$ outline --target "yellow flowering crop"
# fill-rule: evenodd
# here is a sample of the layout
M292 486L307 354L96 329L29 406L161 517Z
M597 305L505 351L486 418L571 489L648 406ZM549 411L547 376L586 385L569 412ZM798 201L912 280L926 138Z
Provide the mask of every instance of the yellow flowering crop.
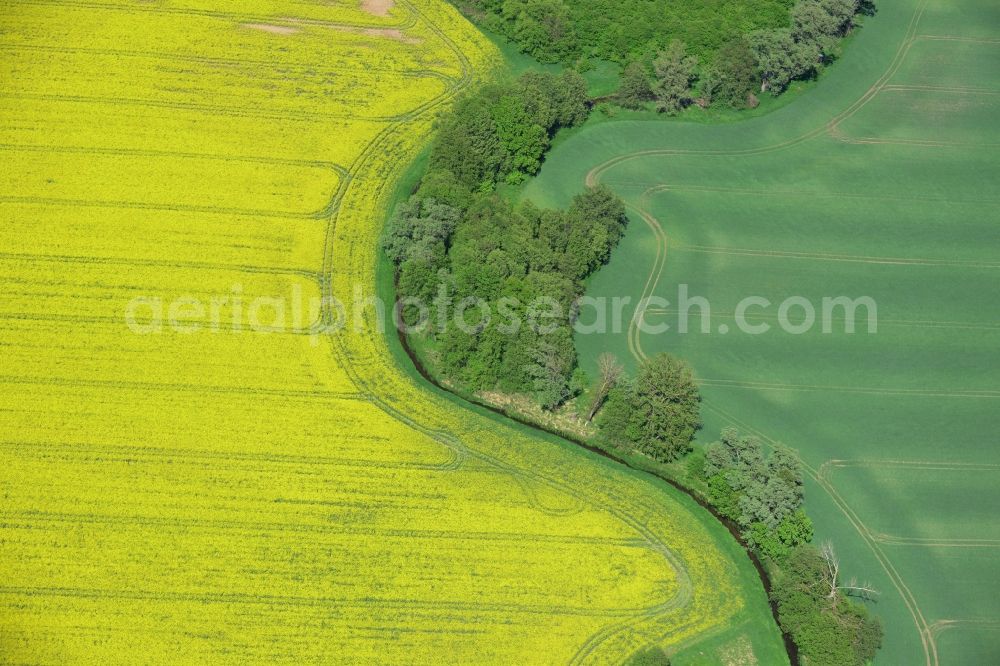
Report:
M206 0L11 0L0 11L0 185L0 497L0 663L308 663L318 661L398 663L603 663L620 661L644 645L679 646L725 626L749 603L735 573L735 555L677 494L601 460L466 410L405 375L374 328L317 334L331 313L325 305L269 332L248 329L245 301L350 300L358 285L374 290L377 240L396 178L428 141L434 120L455 95L497 66L494 49L443 0L213 3ZM214 306L179 308L180 327L154 327L156 309L191 298Z

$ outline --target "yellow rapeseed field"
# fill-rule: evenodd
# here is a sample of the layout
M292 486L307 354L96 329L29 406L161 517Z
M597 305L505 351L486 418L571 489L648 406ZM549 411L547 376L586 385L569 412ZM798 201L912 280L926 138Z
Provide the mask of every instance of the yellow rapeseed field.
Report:
M401 372L374 326L375 308L365 309L365 327L324 332L337 313L329 304L278 317L284 303L317 301L323 296L350 303L358 286L374 291L378 235L396 179L428 140L435 118L456 94L497 67L495 50L444 1L256 0L9 0L0 8L0 285L0 663L306 663L320 661L399 663L603 663L620 661L644 645L680 646L725 629L750 603L737 578L736 557L690 503L663 487L583 453L463 409ZM273 330L251 330L250 317L273 320ZM176 305L177 327L156 323Z

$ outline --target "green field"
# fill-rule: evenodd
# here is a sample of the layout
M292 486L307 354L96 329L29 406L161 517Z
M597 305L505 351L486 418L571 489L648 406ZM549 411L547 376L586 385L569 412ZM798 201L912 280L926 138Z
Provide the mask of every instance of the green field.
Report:
M675 303L679 283L712 303L711 332L650 334L631 326L626 333L578 336L584 365L609 349L630 362L665 349L691 360L703 385L705 428L700 439L711 442L728 423L798 450L808 467L807 507L818 524L818 538L834 540L849 575L871 580L883 592L873 610L883 618L887 633L880 664L980 664L1000 661L1000 516L1000 451L995 444L1000 404L1000 321L993 298L1000 296L1000 157L1000 6L981 0L887 0L853 40L844 58L801 98L769 115L734 124L619 122L592 125L557 147L525 195L545 205L562 205L588 181L608 184L629 201L633 225L610 263L591 283L592 296L662 296L675 304L645 313L647 324L676 323ZM845 334L842 320L833 318L833 333L790 334L777 329L776 305L791 296L803 296L818 306L823 296L871 297L878 303L878 332ZM734 327L734 307L746 296L765 296L775 305L750 320L775 327L765 335L746 335Z

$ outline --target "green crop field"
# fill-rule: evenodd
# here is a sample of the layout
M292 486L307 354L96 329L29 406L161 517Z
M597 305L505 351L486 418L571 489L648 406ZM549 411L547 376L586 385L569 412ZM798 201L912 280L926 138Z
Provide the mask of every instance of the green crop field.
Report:
M631 230L589 289L592 296L659 296L672 302L647 309L641 331L634 307L627 311L625 332L578 337L585 364L606 350L633 360L667 349L693 362L705 394L703 441L712 441L726 424L797 449L808 467L807 506L818 525L818 538L834 540L849 575L871 580L882 593L873 607L887 626L880 664L980 664L1000 661L1000 516L1000 449L996 444L1000 410L1000 327L996 305L1000 286L1000 5L982 0L885 0L820 84L783 109L745 122L711 126L680 122L622 122L593 124L556 149L526 195L543 204L561 205L587 182L604 182L626 198L633 212ZM871 297L878 304L878 333L845 333L843 316L830 318L832 332L788 333L778 327L778 303L797 295L819 306L823 297ZM676 333L678 285L711 302L711 331ZM764 296L774 305L751 310L750 323L772 325L768 334L750 335L735 329L734 309L747 296ZM649 330L662 323L674 325L664 334Z

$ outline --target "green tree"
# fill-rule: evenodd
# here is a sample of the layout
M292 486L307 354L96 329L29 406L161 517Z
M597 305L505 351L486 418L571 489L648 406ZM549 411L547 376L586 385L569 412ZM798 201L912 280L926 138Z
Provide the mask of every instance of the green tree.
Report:
M735 479L736 487L741 488L751 480L763 478L765 468L763 446L757 438L742 435L734 428L727 428L722 431L720 440L709 445L706 449L706 462L703 470L708 478L723 473Z
M750 546L769 559L775 561L782 561L788 554L793 547L812 541L813 533L812 522L801 508L784 517L777 527L773 529L761 522L751 524L745 534L746 541Z
M727 42L720 47L715 60L715 87L710 98L713 103L720 103L735 108L745 108L748 97L758 83L757 66L756 58L747 40L741 37Z
M486 86L460 100L453 111L443 121L431 153L426 189L429 195L440 196L445 201L462 208L470 204L464 191L490 192L498 182L517 183L537 172L552 137L560 128L578 125L586 119L590 110L585 81L576 71L567 71L559 75L544 73L527 73L514 82Z
M588 188L573 199L566 215L567 232L565 245L562 250L566 253L565 265L568 273L580 280L608 262L612 250L620 241L628 222L624 203L611 189L604 185Z
M814 70L819 57L819 48L814 44L796 42L789 30L785 29L755 31L748 36L748 43L755 56L761 80L761 91L770 91L774 96L784 91L793 79L801 77Z
M840 20L829 13L824 5L818 0L802 0L792 7L790 14L792 26L790 35L798 42L802 43L815 44L821 51L825 51L829 44L840 29Z
M548 72L527 71L518 78L518 83L530 121L544 128L550 133L557 124L558 114L555 98L555 89L558 84L557 76Z
M708 495L709 501L723 517L736 521L740 517L739 494L728 482L726 475L717 473L708 478Z
M522 49L540 61L550 63L569 60L579 52L578 43L569 9L562 0L506 0L502 6L502 16L512 24L512 36Z
M811 546L803 545L794 548L773 575L771 596L777 606L780 626L790 634L805 661L818 666L862 666L872 661L882 641L883 630L877 618L872 617L864 606L850 601L838 590L832 600L828 594L828 564L819 550Z
M400 298L414 298L423 303L431 303L437 292L439 272L432 263L424 260L411 260L403 263L398 272L397 288ZM417 317L420 313L418 309L412 306L403 310L403 319L406 324L413 325L417 323Z
M812 522L803 509L799 508L791 514L787 515L779 525L776 531L777 538L783 545L789 548L811 542L814 534Z
M660 52L653 64L655 75L653 86L653 95L656 101L657 110L670 115L676 114L691 101L691 85L696 79L698 61L696 57L687 55L684 43L674 39L668 44L666 49Z
M845 36L854 27L854 17L860 13L864 13L863 0L819 0L824 9L836 21L836 28L832 34L839 37Z
M463 211L472 203L472 194L468 187L459 181L455 174L450 171L441 169L427 172L421 180L416 196L421 199L433 199L438 202L454 207L458 210Z
M776 448L767 456L759 439L740 435L733 427L723 430L720 440L706 447L702 473L709 486L708 498L721 514L735 521L749 545L773 560L782 557L790 548L812 538L812 524L801 508L803 498L802 473L798 459L793 453L781 447Z
M599 423L605 436L618 444L632 447L656 460L667 462L678 459L690 451L692 438L700 426L699 409L700 398L691 369L686 363L666 353L661 353L644 362L634 382L624 383L611 392Z
M538 402L544 409L554 409L567 400L571 394L569 382L576 360L572 340L566 329L560 329L557 334L540 335L538 345L530 354L531 361L526 368L526 373L533 381L533 391Z
M791 9L792 34L796 41L802 44L813 46L822 56L825 61L833 60L839 47L839 40L847 34L853 26L853 18L860 8L857 0L802 0Z
M635 409L634 400L634 383L631 379L623 377L610 391L603 407L596 418L601 434L613 444L624 447L631 446L641 437L640 418Z
M470 190L490 190L496 182L504 164L508 159L500 139L492 110L493 103L483 94L473 94L459 101L453 110L441 124L430 156L430 169L434 171L447 171L454 175L455 179Z
M547 72L526 72L519 77L518 86L531 122L538 124L551 136L561 128L577 126L585 120L589 113L589 100L586 81L580 73L574 70L566 70L558 75Z
M501 95L496 101L492 111L498 137L506 158L501 172L507 182L520 183L526 176L537 173L541 165L541 159L548 147L548 137L544 128L537 124L532 123L523 98L513 92Z
M652 99L652 88L650 82L650 76L645 65L639 61L634 61L625 68L622 75L622 81L617 96L618 103L625 108L639 109Z
M590 101L586 79L576 70L570 69L564 71L558 78L553 94L553 103L556 110L556 124L549 129L552 133L561 128L578 126L586 120L590 111Z
M828 10L837 11L838 7L832 4L828 4L827 0L802 0L791 9L791 33L796 42L802 47L807 47L817 54L817 58L825 62L833 61L838 48L839 40L841 36L843 18L831 14Z
M383 235L383 248L390 260L399 265L412 259L421 259L432 265L443 263L445 245L454 231L461 217L460 211L449 205L438 203L433 199L422 199L415 196L397 206Z

